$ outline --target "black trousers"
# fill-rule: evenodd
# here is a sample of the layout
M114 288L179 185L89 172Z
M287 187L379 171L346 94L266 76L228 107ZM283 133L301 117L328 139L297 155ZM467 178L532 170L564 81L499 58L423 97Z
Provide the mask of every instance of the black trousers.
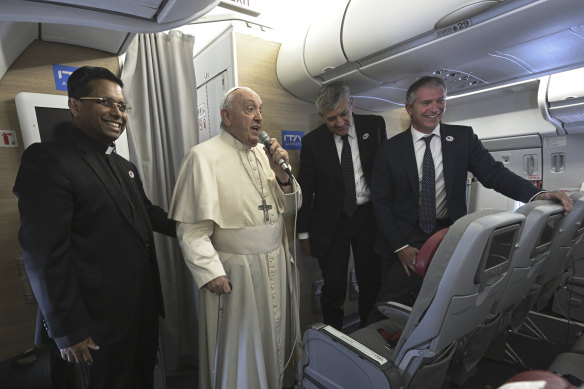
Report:
M158 347L159 331L157 298L154 293L152 276L149 272L145 275L140 300L140 306L129 331L123 341L111 344L98 344L101 348L96 351L90 350L93 356L94 361L93 365L84 367L88 383L87 389L152 389L154 379L153 375Z
M347 293L348 265L352 248L356 275L359 288L359 313L362 327L366 324L368 315L372 308L379 289L381 281L379 259L374 250L375 232L375 224L372 212L372 206L370 202L358 207L355 213L351 216L343 216L335 233L335 238L325 256L318 259L324 282L321 298L321 303L324 323L341 330L344 316L343 306Z
M382 284L379 291L377 302L381 302L394 301L409 306L413 305L419 293L423 280L419 275L410 270L410 277L406 274L401 262L396 254L391 253L381 259L382 277ZM450 218L443 220L438 220L435 230L430 234L424 233L420 228L416 226L408 238L409 245L419 249L434 232L451 225Z

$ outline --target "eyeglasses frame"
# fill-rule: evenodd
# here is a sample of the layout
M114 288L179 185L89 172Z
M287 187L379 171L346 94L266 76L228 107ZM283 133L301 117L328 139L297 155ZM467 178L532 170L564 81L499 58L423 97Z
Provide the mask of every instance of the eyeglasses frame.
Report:
M119 111L125 113L129 112L129 111L133 108L125 103L120 103L112 101L110 98L96 97L82 97L77 100L84 101L94 101L99 104L106 107L117 107Z

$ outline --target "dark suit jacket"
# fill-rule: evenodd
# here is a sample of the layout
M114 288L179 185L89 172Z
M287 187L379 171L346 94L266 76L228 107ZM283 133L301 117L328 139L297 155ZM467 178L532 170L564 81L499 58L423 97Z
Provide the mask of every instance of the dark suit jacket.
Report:
M156 300L145 303L158 305L159 314L164 314L159 276L151 229L176 237L174 221L168 219L165 211L151 204L145 194L135 166L116 154L112 154L128 173L125 178L142 203L132 205L135 212L146 212L149 226L137 226L132 216L130 202L115 180L103 154L97 151L96 142L76 127L70 135L55 140L31 145L24 153L13 191L18 196L21 221L19 237L26 269L41 311L46 321L49 336L57 341L57 345L61 348L76 344L90 335L98 345L118 341L126 335L139 303L141 279L146 274L153 276Z
M392 137L380 147L373 169L372 182L372 199L378 227L376 243L376 252L385 258L391 253L408 244L407 238L417 223L419 198L419 181L411 129ZM466 188L467 172L471 172L483 185L518 201L527 202L541 190L504 167L502 163L495 161L474 133L471 127L441 124L441 138L443 165L448 212L448 216L453 222L466 214Z
M309 232L312 256L321 257L326 253L332 241L342 213L342 209L344 189L341 168L338 154L334 140L334 134L323 124L303 137L300 155L300 170L298 180L302 190L304 201L298 213L298 232ZM354 114L353 116L359 148L360 158L367 184L370 185L371 171L378 146L387 138L384 119L380 116L374 115L360 115Z

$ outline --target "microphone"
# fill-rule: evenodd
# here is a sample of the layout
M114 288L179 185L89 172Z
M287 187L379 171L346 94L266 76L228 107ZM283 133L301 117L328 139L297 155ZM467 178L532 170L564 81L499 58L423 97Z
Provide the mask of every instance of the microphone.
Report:
M270 150L270 138L268 134L264 131L259 132L259 137L260 143L261 141L269 152ZM280 158L278 162L279 165L286 171L289 176L292 176L290 169L283 158Z

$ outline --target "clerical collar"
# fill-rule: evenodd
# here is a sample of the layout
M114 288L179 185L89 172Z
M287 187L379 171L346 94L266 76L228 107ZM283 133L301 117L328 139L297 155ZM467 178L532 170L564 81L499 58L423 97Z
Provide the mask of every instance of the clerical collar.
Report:
M252 147L251 147L247 145L237 138L227 130L223 130L224 132L230 136L237 142L242 145L244 151L248 151L251 150ZM236 148L239 149L239 148L237 145L237 143L235 143Z
M92 148L97 152L101 154L105 154L109 155L113 152L115 152L115 142L113 142L109 145L105 145L94 138L81 129L78 126L75 130L81 138L85 142Z

